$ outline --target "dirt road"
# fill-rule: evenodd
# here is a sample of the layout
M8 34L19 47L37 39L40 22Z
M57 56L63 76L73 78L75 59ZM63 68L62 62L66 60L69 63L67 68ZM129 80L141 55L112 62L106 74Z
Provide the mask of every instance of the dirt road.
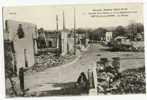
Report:
M25 87L29 88L30 90L27 92L36 92L43 93L40 95L66 95L66 92L68 92L70 95L69 91L71 91L70 92L74 90L74 82L76 82L78 77L81 72L85 72L87 74L88 67L89 68L91 68L95 66L95 62L101 57L106 57L110 58L118 56L122 58L123 59L121 62L121 68L120 70L122 71L126 69L131 68L140 67L144 65L144 53L126 52L111 52L107 50L109 48L105 47L104 47L98 44L91 44L88 49L87 51L81 53L81 57L74 63L67 66L57 67L48 68L42 72L38 72L34 74L26 76L25 77ZM69 88L67 87L71 87L73 88L68 91L66 91L65 93L65 88ZM63 94L60 94L61 93Z

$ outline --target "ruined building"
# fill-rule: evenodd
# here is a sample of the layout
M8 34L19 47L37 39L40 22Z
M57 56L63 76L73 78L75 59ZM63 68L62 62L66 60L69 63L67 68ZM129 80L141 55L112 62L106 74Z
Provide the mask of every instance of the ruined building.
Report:
M37 29L36 25L35 25L31 23L22 22L11 20L6 20L5 23L4 40L5 59L5 67L12 67L14 72L18 72L19 68L24 67L29 67L33 65L34 65L35 61L34 57L35 49L35 45L33 39L33 38L36 33L36 29ZM9 60L9 61L6 60L10 59Z

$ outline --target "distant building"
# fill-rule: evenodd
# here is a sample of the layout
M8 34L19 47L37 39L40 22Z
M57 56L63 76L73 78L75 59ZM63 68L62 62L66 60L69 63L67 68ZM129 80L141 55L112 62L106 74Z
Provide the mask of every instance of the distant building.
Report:
M106 32L105 36L105 40L106 42L110 42L112 39L112 34L113 36L112 32Z
M89 41L87 37L86 38L86 33L81 33L77 35L77 41L78 39L77 43L81 49L82 50L84 50L88 45L88 41Z
M34 55L35 51L33 37L36 33L36 25L30 23L22 22L11 20L6 20L5 22L5 26L4 41L5 39L4 43L5 43L4 45L6 54L7 53L13 53L11 54L12 56L13 54L11 62L12 61L13 62L11 66L14 67L15 67L14 70L18 72L19 68L24 67L29 67L35 64ZM7 57L5 63L8 63L10 62L7 62ZM8 48L12 50L7 50ZM13 52L10 52L11 51Z

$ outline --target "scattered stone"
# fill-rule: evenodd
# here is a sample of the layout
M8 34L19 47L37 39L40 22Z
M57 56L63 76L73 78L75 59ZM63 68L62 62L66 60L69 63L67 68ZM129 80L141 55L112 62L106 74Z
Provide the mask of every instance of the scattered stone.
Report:
M119 66L114 70L116 70L118 71L113 72L113 69L116 67L112 67L113 65L112 63L111 67L110 65L111 69L109 67L109 70L105 70L107 69L105 68L109 66L105 66L105 64L102 66L98 65L98 67L104 67L102 68L97 68L97 78L98 76L97 81L98 84L97 91L98 89L97 93L99 94L103 93L104 94L127 94L132 93L130 94L135 93L145 93L146 86L145 83L146 83L145 80L145 67L133 69L129 69L120 73L119 71L117 70L119 70ZM100 64L100 63L101 62L97 63Z
M48 54L44 54L37 56L36 57L36 64L31 67L31 69L29 69L26 71L27 75L30 71L31 73L34 72L39 72L51 67L58 66L66 63L72 61L75 57L75 55L69 55L61 56L57 56L53 53L46 53Z

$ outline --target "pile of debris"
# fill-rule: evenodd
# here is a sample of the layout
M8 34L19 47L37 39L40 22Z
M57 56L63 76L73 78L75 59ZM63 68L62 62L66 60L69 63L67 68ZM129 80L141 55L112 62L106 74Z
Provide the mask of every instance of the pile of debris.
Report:
M118 57L114 57L112 62L110 65L110 60L109 62L107 58L101 58L100 61L97 62L97 70L96 68L97 74L97 87L98 85L97 89L98 91L96 92L101 93L103 93L104 94L109 92L111 88L111 83L115 81L116 79L120 77L120 71L119 73L120 65L120 58Z
M59 65L63 63L64 59L62 56L59 57L52 53L46 53L48 54L44 54L37 56L36 57L36 63L32 68L33 71L38 71L36 72L41 71L42 71L47 68L50 67Z
M116 80L113 84L114 85L119 83L118 87L114 90L112 91L110 91L114 94L126 94L133 93L131 94L136 93L145 93L146 89L145 86L146 88L145 75L145 67L140 67L142 68L133 69L129 69L121 73L122 74L120 79Z
M101 58L100 61L97 62L97 93L100 94L120 94L137 93L145 93L145 67L141 68L133 69L129 69L120 73L119 71L120 67L120 59L119 57L115 57L110 65L110 61L107 60L107 58Z
M49 67L52 66L57 65L62 63L64 59L62 56L57 56L53 53L46 53L48 54L43 54L39 56L36 57L36 63L39 64L45 64L46 66L46 63Z
M61 65L71 61L76 58L75 57L74 55L57 56L56 54L52 53L48 53L46 54L42 54L38 56L36 56L36 64L33 66L32 66L30 70L26 72L28 72L31 71L32 73L32 71L37 72L39 72L45 70L47 68L48 68Z
M144 52L144 43L142 42L132 42L133 50L137 52Z

